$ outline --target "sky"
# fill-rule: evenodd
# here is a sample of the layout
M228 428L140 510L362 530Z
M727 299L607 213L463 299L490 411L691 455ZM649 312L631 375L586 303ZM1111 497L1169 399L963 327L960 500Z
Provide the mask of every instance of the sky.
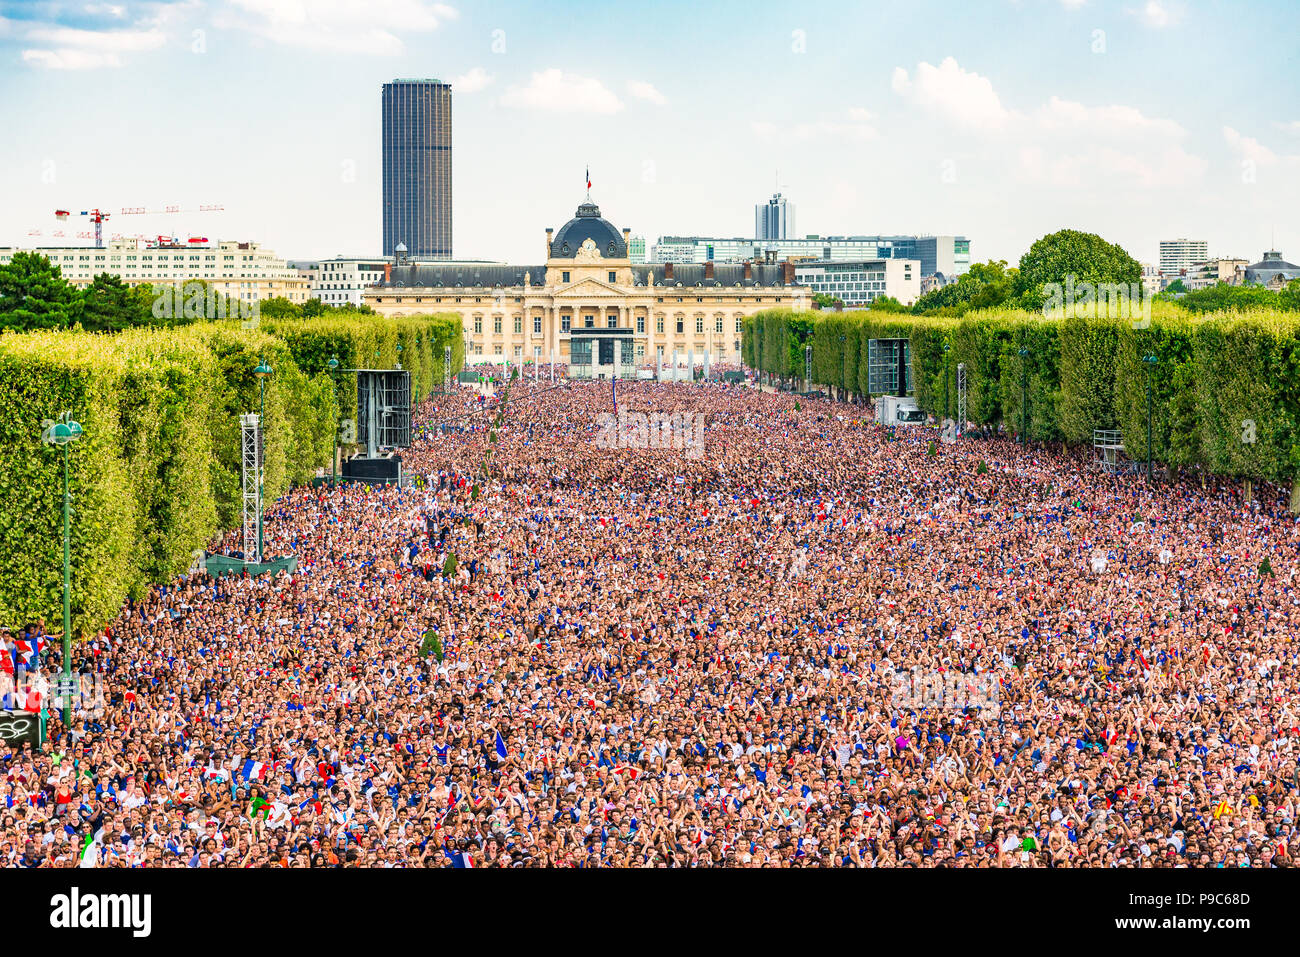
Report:
M81 209L108 211L107 233L255 240L288 259L379 254L381 243L380 97L382 84L398 77L435 77L453 84L454 255L529 264L543 261L544 228L564 225L584 197L587 168L604 217L638 235L751 236L754 208L778 188L795 204L798 234L965 234L975 260L1017 260L1036 238L1064 227L1095 232L1154 263L1161 238L1207 239L1210 255L1257 259L1271 246L1300 262L1300 10L1292 0L1020 0L792 3L658 0L652 3L387 0L116 0L81 2L0 0L0 210L0 245L33 246L85 242ZM71 210L72 221L56 223L54 209Z

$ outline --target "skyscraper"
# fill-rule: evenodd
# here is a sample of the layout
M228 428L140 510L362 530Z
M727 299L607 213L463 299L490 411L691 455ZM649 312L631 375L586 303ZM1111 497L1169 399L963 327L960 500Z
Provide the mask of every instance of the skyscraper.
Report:
M383 255L392 256L399 243L405 245L410 258L452 259L452 119L451 86L434 79L396 79L382 87L383 178Z
M755 206L755 238L762 240L793 238L795 234L794 205L790 203L778 191L767 203Z

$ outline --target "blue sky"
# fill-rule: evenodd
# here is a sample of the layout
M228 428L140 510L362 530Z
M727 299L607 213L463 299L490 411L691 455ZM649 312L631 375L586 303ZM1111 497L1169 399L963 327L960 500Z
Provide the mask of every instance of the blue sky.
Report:
M86 227L54 222L54 208L109 210L108 232L256 239L289 258L378 253L380 245L380 87L394 77L437 77L454 83L454 243L457 256L539 262L545 226L560 227L582 198L584 169L590 165L594 198L611 221L652 239L662 234L749 235L754 207L779 185L796 204L799 233L963 233L972 239L974 257L1016 260L1037 237L1064 226L1095 231L1151 262L1160 238L1205 238L1212 254L1257 258L1272 242L1293 260L1300 259L1300 11L1286 0L999 0L891 3L535 3L404 0L227 0L0 2L0 225L0 245L54 244ZM120 208L211 205L225 211L123 216Z

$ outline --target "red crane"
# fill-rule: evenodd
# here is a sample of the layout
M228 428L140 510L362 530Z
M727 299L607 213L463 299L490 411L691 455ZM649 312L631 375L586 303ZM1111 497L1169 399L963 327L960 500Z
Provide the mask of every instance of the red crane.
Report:
M95 248L103 248L102 235L102 222L110 218L110 214L101 212L99 209L93 209L89 211L82 211L80 215L89 217L95 228ZM55 211L57 216L59 211Z

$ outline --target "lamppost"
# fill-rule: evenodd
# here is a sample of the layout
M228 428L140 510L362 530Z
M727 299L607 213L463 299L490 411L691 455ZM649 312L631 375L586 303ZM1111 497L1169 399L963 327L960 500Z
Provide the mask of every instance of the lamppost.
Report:
M1147 417L1147 478L1149 483L1152 478L1152 465L1153 461L1152 448L1152 430L1153 376L1155 367L1159 359L1154 355L1145 355L1141 361L1147 365L1147 396L1148 400Z
M336 374L340 364L336 356L332 356L327 365L331 379L332 391L336 405L335 427L333 431L333 454L331 464L331 488L335 487L337 481L338 439L337 392L337 383Z
M81 425L71 418L71 413L64 411L58 421L50 424L43 430L41 439L44 444L63 449L63 634L62 643L63 687L60 694L64 701L63 720L66 729L71 723L71 631L70 608L70 522L71 500L69 488L69 445L84 434Z
M1022 369L1021 424L1021 430L1022 446L1027 448L1027 358L1029 354L1027 348L1021 348L1018 353L1021 358Z
M264 400L266 379L274 373L272 368L263 358L254 371L259 381L259 433L261 439L258 460L258 551L257 560L260 565L264 557L264 525L263 521L264 499L264 466L265 444Z
M400 358L403 348L400 342L396 344L396 353L395 368L399 370L402 368Z

